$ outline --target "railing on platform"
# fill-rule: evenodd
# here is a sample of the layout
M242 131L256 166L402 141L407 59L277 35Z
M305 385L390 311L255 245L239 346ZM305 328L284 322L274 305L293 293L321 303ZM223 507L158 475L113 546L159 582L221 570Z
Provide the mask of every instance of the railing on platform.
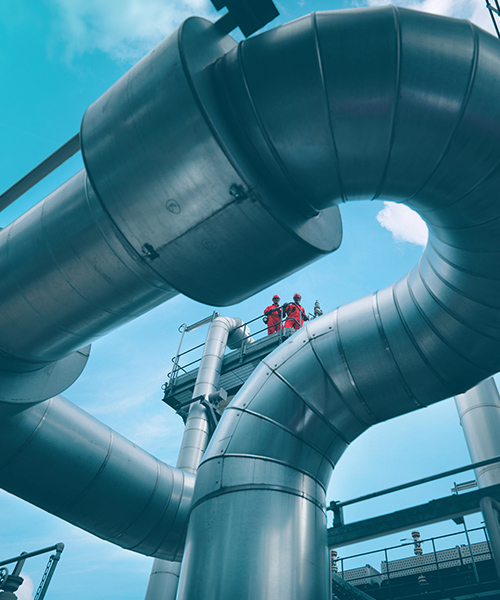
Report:
M332 572L376 599L389 598L398 599L403 598L442 597L448 598L461 592L477 590L481 588L498 589L499 580L492 559L492 552L485 527L480 527L468 530L464 524L464 531L423 539L418 542L424 552L412 556L404 556L410 548L415 548L415 542L406 542L402 544L343 557L334 552L331 561ZM459 538L460 543L450 547L450 538ZM379 569L367 563L367 557L373 557L370 562L380 565ZM425 552L426 547L430 552Z
M45 596L54 573L64 548L64 543L59 543L52 546L31 552L24 552L15 557L0 561L0 596L7 598L16 597L15 593L22 584L24 580L21 576L22 569L26 560L35 557L54 551L50 556L33 600L43 600ZM11 574L5 565L16 564Z
M202 356L201 349L205 346L205 341L182 352L181 349L185 334L195 330L206 324L210 324L219 314L215 310L213 314L191 325L183 324L179 327L181 337L177 351L175 355L171 360L173 366L167 376L167 380L162 388L166 395L171 393L179 376L195 370L201 361ZM290 327L284 327L285 321L293 320L300 328L298 321L292 317L286 316L279 321L280 328L271 335L277 335L280 343L296 330ZM245 341L251 338L255 339L260 339L268 335L268 324L247 336L243 338L241 346L241 360L244 357L246 348ZM239 328L243 328L265 318L264 313L259 315L244 323ZM194 358L196 351L200 351L198 356ZM310 317L315 318L311 314Z

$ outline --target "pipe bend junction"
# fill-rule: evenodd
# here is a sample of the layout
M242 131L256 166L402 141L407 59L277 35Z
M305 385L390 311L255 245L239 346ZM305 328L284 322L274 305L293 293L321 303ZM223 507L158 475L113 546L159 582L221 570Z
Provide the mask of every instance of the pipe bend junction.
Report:
M270 490L284 481L306 500L314 488L312 503L321 502L333 468L347 445L371 425L463 392L500 369L500 160L497 152L500 141L500 41L468 23L394 7L383 8L318 13L246 40L221 59L227 101L240 112L230 117L245 134L248 146L284 186L295 186L315 209L350 200L378 199L402 201L421 214L429 229L429 243L419 263L405 277L386 288L309 323L264 360L226 410L199 469L188 539L192 554L185 563L200 568L202 560L195 547L207 524L198 510L210 512L223 495L241 504L252 485ZM227 521L231 523L230 501L226 499Z

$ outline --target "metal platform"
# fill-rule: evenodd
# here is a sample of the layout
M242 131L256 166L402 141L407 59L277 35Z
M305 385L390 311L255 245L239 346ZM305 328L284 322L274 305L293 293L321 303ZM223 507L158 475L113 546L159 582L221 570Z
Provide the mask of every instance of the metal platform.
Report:
M278 346L284 338L280 331L252 342L243 344L241 348L227 354L224 358L220 382L220 387L226 391L229 402L250 376L260 361ZM184 417L185 409L191 402L198 372L198 367L180 375L175 373L170 374L169 384L164 387L165 393L163 401Z

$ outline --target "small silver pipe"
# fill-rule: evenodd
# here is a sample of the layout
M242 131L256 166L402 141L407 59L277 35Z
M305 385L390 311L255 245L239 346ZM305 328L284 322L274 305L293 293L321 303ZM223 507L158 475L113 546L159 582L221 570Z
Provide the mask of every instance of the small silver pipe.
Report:
M212 393L217 391L222 367L223 359L229 337L236 332L240 331L246 327L241 319L219 316L212 321L209 327L201 361L192 397L197 398L202 397L206 398ZM196 473L209 441L210 435L209 421L204 407L198 401L190 406L177 463L178 468L190 473ZM244 336L247 331L243 331L239 336Z
M155 558L153 564L145 596L145 600L175 600L177 592L181 566L181 562L176 562Z

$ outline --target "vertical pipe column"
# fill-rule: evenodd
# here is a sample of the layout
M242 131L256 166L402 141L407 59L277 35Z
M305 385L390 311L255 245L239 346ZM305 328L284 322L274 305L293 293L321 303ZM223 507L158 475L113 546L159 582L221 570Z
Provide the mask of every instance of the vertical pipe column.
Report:
M218 316L210 324L192 398L206 397L216 391L221 373L223 359L229 335L242 327L246 329L242 320ZM207 413L207 409L198 401L190 406L189 412L177 462L177 468L195 474L208 444L211 435ZM159 559L155 559L153 565L147 590L145 600L174 600L177 592L181 562L176 562Z
M500 456L500 396L493 377L481 382L476 386L465 393L455 397L457 409L472 462L477 462ZM500 463L495 463L474 470L479 488L500 483Z
M455 400L461 423L472 462L477 462L500 456L500 396L493 377L483 381L466 393L456 396ZM500 576L500 526L497 513L490 498L484 498L481 507L490 541L499 578ZM478 486L480 488L500 483L500 462L474 470Z

